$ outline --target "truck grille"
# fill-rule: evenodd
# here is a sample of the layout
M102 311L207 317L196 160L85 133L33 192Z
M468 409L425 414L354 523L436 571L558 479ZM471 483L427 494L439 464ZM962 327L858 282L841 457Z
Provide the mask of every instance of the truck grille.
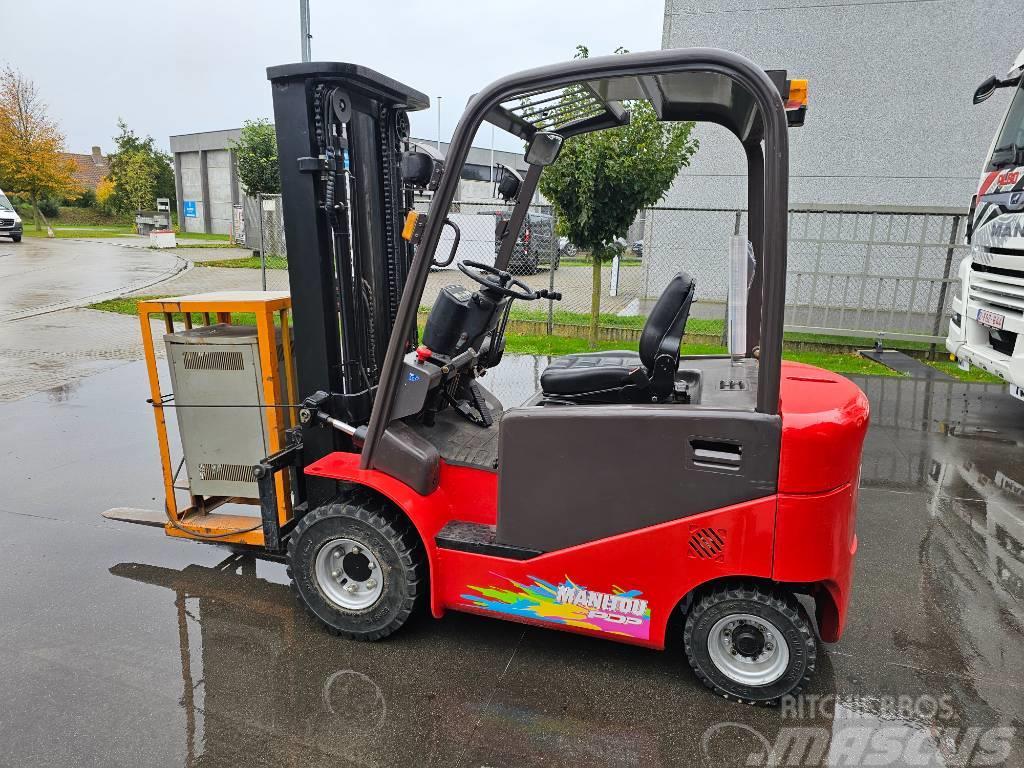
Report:
M986 266L975 263L971 265L972 270L969 297L971 301L986 308L992 308L1002 313L1019 319L1024 318L1024 272L998 267Z
M0 227L9 228L14 226L14 219L10 218L0 218Z

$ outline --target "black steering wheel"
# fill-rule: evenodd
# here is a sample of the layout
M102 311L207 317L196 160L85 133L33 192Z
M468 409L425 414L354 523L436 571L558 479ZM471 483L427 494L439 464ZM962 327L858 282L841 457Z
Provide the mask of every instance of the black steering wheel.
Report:
M489 265L473 261L464 261L458 264L459 270L479 284L504 296L527 301L534 300L541 297L541 293L547 295L547 291L541 292L535 291L526 284L515 278L508 272ZM521 291L512 290L510 286L519 287ZM470 272L469 267L479 271L475 273Z

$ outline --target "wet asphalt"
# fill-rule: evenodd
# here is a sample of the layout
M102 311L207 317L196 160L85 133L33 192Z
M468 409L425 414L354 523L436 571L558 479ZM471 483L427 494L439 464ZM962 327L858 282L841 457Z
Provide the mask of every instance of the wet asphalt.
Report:
M858 378L872 403L873 419L865 450L858 527L860 546L848 628L841 642L823 649L815 682L798 702L776 709L742 707L713 697L691 674L678 644L663 653L452 612L440 621L420 617L384 643L358 644L330 636L305 615L289 592L283 566L238 555L220 547L168 539L158 530L102 520L100 512L115 505L159 508L161 487L142 363L130 363L0 407L3 460L0 467L0 766L604 766L767 765L774 747L782 765L1024 765L1024 405L1009 398L1003 386L907 379ZM530 394L546 361L514 357L492 386L508 405Z
M0 322L21 319L98 301L135 290L140 290L171 277L186 267L187 261L172 251L156 251L133 239L127 239L132 247L115 245L108 241L29 238L19 243L0 241Z

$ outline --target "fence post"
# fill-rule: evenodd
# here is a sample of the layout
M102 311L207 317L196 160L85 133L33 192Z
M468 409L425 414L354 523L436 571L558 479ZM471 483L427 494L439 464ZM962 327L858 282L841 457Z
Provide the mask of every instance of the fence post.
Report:
M948 248L946 254L944 269L940 286L939 295L933 326L933 336L938 336L940 331L948 288L948 281L954 253L961 214L953 214ZM930 346L929 359L935 360L937 345L933 342Z
M264 227L263 194L257 192L257 209L259 224L260 258L262 291L267 291L266 259L266 247Z
M555 252L551 260L549 267L549 293L553 293L555 285L555 274L556 264L560 264L560 250L558 240L552 228L552 237L554 241L554 246ZM546 330L548 336L553 335L553 308L554 300L549 297L548 301Z

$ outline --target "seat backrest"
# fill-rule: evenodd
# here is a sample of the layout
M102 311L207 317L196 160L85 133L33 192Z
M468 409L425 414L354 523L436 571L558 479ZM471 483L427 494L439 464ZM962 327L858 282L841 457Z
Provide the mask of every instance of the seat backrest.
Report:
M644 366L650 373L659 354L668 354L674 356L675 362L678 366L679 351L694 293L695 280L685 272L680 272L671 279L650 313L644 326L639 345L639 355Z

